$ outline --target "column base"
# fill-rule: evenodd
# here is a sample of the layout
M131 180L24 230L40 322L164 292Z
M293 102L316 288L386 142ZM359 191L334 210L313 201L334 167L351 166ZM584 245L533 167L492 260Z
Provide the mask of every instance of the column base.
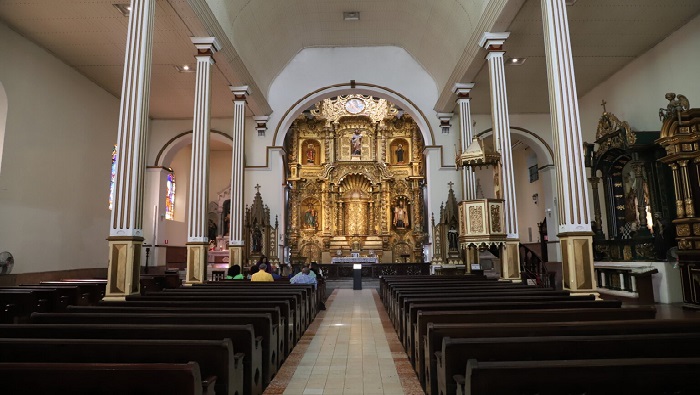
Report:
M124 301L128 295L140 294L140 267L141 249L143 244L144 238L135 236L113 236L108 238L109 249L108 280L103 300L108 301Z
M244 256L243 254L244 250L244 246L239 246L229 245L229 262L230 266L236 265L240 265L242 272L244 267Z
M519 240L515 239L508 239L505 244L501 248L501 279L516 282L521 281L519 255Z
M595 294L599 296L595 282L595 278L593 261L592 240L593 232L574 232L559 234L562 255L563 269L563 288L577 294Z
M207 260L208 243L204 242L192 242L186 243L187 251L187 262L185 282L186 285L197 284L201 284L207 282L207 268L208 258Z

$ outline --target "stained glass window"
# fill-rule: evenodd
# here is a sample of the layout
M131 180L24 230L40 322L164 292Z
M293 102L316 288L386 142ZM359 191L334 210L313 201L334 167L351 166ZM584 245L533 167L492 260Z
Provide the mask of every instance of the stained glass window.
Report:
M166 209L165 218L169 220L174 220L174 208L175 196L176 184L174 175L170 172L167 177L166 194Z
M109 193L109 209L111 210L113 209L115 180L117 170L116 166L117 150L117 145L115 144L113 148L112 154L111 171L111 175Z

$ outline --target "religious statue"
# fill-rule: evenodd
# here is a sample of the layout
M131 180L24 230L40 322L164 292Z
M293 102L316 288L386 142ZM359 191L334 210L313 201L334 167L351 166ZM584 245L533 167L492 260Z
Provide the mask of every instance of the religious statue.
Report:
M317 212L315 208L311 205L310 204L307 211L306 211L304 220L307 228L314 229L318 228L317 227Z
M394 209L394 219L393 223L396 228L406 228L408 225L408 219L406 209L404 206L404 201L401 199Z
M355 156L357 155L361 155L362 143L362 136L359 129L355 129L353 136L351 138L351 155Z
M402 145L403 144L398 144L398 146L395 151L396 159L396 163L404 163L404 151Z
M208 222L208 239L211 240L216 240L218 227L217 226L215 222L211 219L209 219Z
M450 228L447 233L448 233L448 237L449 247L450 250L457 250L458 248L458 232L455 227L454 225L450 225Z
M311 164L315 164L315 157L316 153L312 143L309 143L308 146L306 153L307 163Z
M257 223L256 223L253 230L252 239L252 251L255 252L261 252L262 248L262 232L260 228Z

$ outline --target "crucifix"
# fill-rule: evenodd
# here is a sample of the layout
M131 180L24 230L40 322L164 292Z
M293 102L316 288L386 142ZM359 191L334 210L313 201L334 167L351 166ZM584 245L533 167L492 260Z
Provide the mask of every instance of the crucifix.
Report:
M450 190L454 189L452 188L454 184L451 180L450 182L446 183L449 185Z
M261 187L259 184L255 184L257 185L254 187L257 191L257 194L259 194L259 191Z
M604 100L602 100L601 106L603 107L604 111L604 113L607 112L606 107L607 102Z

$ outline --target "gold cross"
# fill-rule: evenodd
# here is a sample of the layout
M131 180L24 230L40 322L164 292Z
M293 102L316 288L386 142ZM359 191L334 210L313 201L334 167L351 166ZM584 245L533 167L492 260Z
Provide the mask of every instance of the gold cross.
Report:
M448 184L450 188L450 190L452 190L452 186L455 184L451 181L449 182L448 183Z
M603 106L604 112L608 112L606 110L606 106L607 102L604 100L602 100L601 106Z
M258 184L255 185L257 186L253 187L257 190L257 193L259 193L259 189L262 187Z

